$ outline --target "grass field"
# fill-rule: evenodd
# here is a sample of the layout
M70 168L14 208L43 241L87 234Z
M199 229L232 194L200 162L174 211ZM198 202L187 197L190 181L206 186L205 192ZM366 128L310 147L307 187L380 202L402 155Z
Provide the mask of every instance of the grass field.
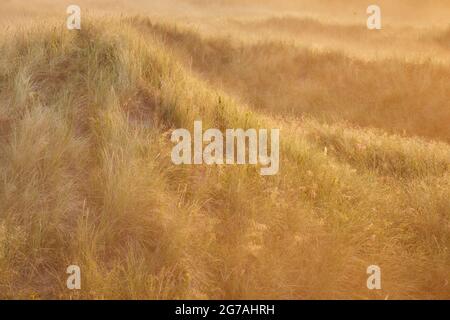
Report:
M419 1L379 1L383 19L383 30L367 30L367 4L363 1L258 1L254 0L126 1L113 0L77 1L82 10L82 29L66 30L66 7L73 2L58 0L2 0L0 12L0 299L450 299L450 92L450 5L438 0L432 5ZM174 166L171 161L171 132L177 128L192 128L195 119L210 128L281 128L280 172L275 176L263 177L254 166ZM382 269L382 290L368 290L366 269L373 264ZM68 290L66 267L78 264L82 277L82 290Z

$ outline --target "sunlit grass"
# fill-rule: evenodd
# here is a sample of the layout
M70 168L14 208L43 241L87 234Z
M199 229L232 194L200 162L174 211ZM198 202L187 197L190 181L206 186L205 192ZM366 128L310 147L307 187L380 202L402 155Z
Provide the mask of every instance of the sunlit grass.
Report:
M450 192L448 129L448 68L431 62L412 63L395 59L369 62L351 58L340 52L318 52L275 41L252 44L221 36L205 38L195 29L170 25L139 17L98 19L84 19L82 31L66 31L63 22L41 22L1 37L0 76L0 298L169 299L249 299L253 298L318 299L449 298ZM170 130L190 126L199 118L207 128L281 128L281 170L275 177L262 177L254 166L174 166L170 159ZM81 266L83 290L71 291L66 288L66 266L73 264ZM366 268L374 263L382 268L383 291L368 291Z

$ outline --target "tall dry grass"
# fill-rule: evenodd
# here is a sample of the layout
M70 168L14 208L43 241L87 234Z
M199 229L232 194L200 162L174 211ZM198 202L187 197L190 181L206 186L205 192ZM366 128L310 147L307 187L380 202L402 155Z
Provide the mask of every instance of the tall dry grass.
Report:
M418 61L403 61L396 59L387 59L368 61L348 57L337 51L319 51L308 49L301 49L283 42L266 41L249 44L225 38L204 37L189 29L167 25L154 25L145 21L140 23L143 29L153 34L159 35L161 39L175 50L188 66L213 84L230 91L257 110L289 117L307 114L326 120L345 120L357 125L378 127L393 132L416 135L450 141L450 130L448 124L450 120L450 70L449 66L434 63L430 60Z
M0 294L1 298L168 299L238 299L261 298L290 299L346 298L367 299L402 298L449 299L450 223L450 147L447 142L429 141L412 135L421 135L446 141L449 135L445 125L448 70L430 62L415 64L397 60L366 62L337 53L319 53L280 43L245 44L220 38L205 38L191 30L176 28L139 18L89 19L80 32L68 32L60 22L44 23L0 37ZM253 166L173 166L170 159L170 131L175 128L191 128L195 119L203 120L204 127L227 128L282 128L281 167L280 175L263 178ZM66 288L66 266L77 263L82 269L82 291L71 291ZM374 264L381 266L383 291L367 291L367 266ZM411 111L422 113L422 102L426 100L431 111L421 118ZM331 121L338 116L349 122ZM366 85L374 94L368 98ZM406 130L410 135L394 134Z

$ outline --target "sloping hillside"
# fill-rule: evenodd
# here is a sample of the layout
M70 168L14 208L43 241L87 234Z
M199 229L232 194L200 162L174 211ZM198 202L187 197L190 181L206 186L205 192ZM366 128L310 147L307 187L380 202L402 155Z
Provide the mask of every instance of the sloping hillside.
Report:
M275 56L280 52L299 63L308 58L310 69L306 79L325 81L315 69L330 65L339 68L353 66L362 72L365 67L380 73L375 64L366 64L333 54L315 56L310 52L268 43L236 49L226 42L219 43L140 18L86 21L81 32L68 32L62 24L39 25L2 36L0 42L0 289L1 298L138 298L153 299L188 298L394 298L450 298L450 252L450 146L446 143L388 134L381 130L359 128L343 122L327 123L309 117L289 118L262 111L272 100L268 97L274 88L262 70L255 79L249 72L242 94L231 85L218 86L219 82L234 83L233 71L244 66L238 62L258 55ZM170 159L170 132L176 128L192 128L195 119L201 119L205 128L281 128L281 171L274 177L262 177L254 166L174 166ZM83 291L67 291L65 269L70 263L82 266ZM383 269L383 291L370 292L366 288L367 266L378 264ZM427 65L410 66L412 74L418 67L432 74L444 73ZM192 49L199 59L188 63L186 56ZM266 85L267 95L260 94L259 85ZM257 96L262 99L260 104L246 98ZM343 73L343 81L350 81L350 76ZM416 124L426 130L426 122ZM441 134L448 134L444 125Z

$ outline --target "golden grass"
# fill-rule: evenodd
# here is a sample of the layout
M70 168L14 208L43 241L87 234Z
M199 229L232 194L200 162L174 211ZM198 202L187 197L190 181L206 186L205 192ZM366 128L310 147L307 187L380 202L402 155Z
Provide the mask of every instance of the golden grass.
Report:
M0 41L0 298L168 299L238 299L261 298L288 299L349 298L364 299L405 298L450 299L450 253L450 156L448 121L448 67L428 62L416 63L394 60L364 62L335 52L318 52L271 41L254 44L203 36L196 32L138 18L84 20L81 32L66 31L62 23L34 25L34 30L17 30ZM278 176L262 177L253 166L173 166L170 159L170 130L181 127L191 128L195 119L203 120L204 127L229 128L281 128L281 170ZM383 270L382 291L368 291L366 285L366 268L375 263ZM82 267L82 291L67 290L65 269L72 263Z
M430 137L450 141L450 128L448 124L450 117L450 109L448 105L450 90L450 67L436 64L428 60L420 62L403 62L396 59L386 59L374 61L364 61L348 57L339 52L331 51L322 52L308 49L301 49L282 42L258 42L254 44L237 43L225 38L205 38L191 30L179 27L155 25L143 23L145 31L161 35L162 40L176 50L188 65L215 85L224 87L258 110L290 116L310 114L323 119L343 119L359 125L380 127L389 131Z

